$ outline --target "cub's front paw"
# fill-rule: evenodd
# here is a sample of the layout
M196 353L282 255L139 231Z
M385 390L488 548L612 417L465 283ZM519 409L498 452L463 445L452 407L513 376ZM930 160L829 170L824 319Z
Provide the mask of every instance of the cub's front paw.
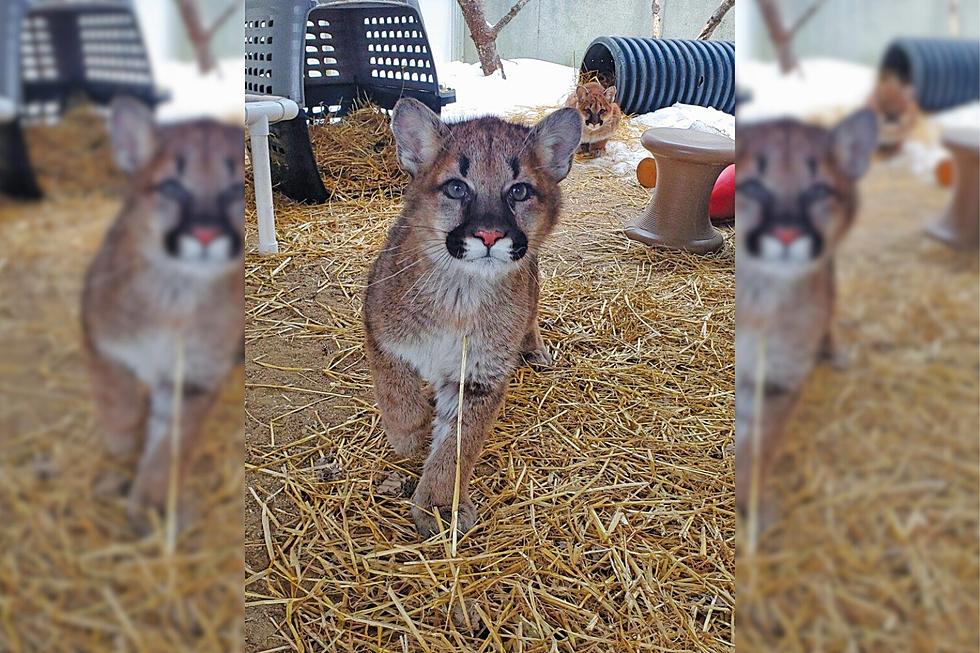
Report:
M533 367L547 367L552 365L553 359L548 350L547 347L542 345L541 347L526 351L522 354L525 362Z
M417 490L413 499L411 514L419 534L424 538L428 538L435 534L440 532L439 523L434 514L437 510L442 524L442 528L448 530L451 524L452 516L452 500L436 503L427 496L420 496ZM459 505L457 531L462 534L469 530L475 524L477 513L472 503L468 500L461 497Z

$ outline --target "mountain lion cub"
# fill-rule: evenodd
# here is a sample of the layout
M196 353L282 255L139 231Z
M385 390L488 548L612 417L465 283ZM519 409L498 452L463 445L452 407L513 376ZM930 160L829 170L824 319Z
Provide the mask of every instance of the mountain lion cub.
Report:
M605 88L597 81L579 85L566 101L566 106L576 108L583 117L583 125L580 149L581 153L596 156L604 152L608 141L615 133L621 121L622 112L615 99L617 91L615 85Z
M739 510L746 510L755 463L761 498L767 470L775 456L784 428L804 384L820 355L830 354L830 329L834 306L834 256L858 209L856 182L866 172L878 138L874 113L867 109L850 116L831 130L787 120L740 126L736 147L736 208L739 224L736 236L736 499ZM752 439L759 432L759 459L754 461Z
M568 174L581 132L582 120L574 109L558 109L531 129L488 117L448 125L416 99L402 99L395 107L392 122L400 165L413 177L405 193L405 205L371 271L365 301L366 347L383 425L391 445L399 455L410 456L428 447L429 453L413 498L412 518L423 537L437 532L434 510L449 524L455 480L457 415L463 336L468 340L462 410L459 531L466 531L477 517L468 492L468 482L485 439L503 401L506 386L522 355L533 362L546 363L550 360L537 326L539 248L557 223L561 199L559 183Z
M119 166L130 175L129 193L122 211L109 231L87 274L83 296L82 319L94 394L110 453L121 456L141 455L129 498L130 517L140 520L145 508L163 508L167 494L175 391L181 387L180 437L181 467L185 467L205 416L227 374L232 370L242 351L244 323L243 237L244 191L243 130L206 120L156 128L150 110L134 99L119 99L113 104L111 126L114 155ZM179 350L183 350L183 378L174 378Z

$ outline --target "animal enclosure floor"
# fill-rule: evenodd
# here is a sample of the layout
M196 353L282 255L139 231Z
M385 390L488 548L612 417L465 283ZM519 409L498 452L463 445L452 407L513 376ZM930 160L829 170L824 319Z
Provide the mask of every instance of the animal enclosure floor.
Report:
M621 229L648 201L646 190L603 172L575 166L563 186L565 205L560 225L542 254L541 331L556 360L548 370L520 369L509 386L506 403L481 456L471 488L480 518L452 558L444 537L420 543L408 514L419 463L398 458L388 446L379 423L363 349L361 301L367 270L401 204L384 196L304 207L277 196L278 256L246 258L246 401L247 473L246 477L247 649L314 651L732 651L734 591L734 259L730 242L720 254L706 257L654 251L624 238ZM254 210L248 207L249 247L254 250Z
M0 650L5 651L229 651L240 634L240 519L242 380L240 369L212 415L213 433L200 458L192 485L198 519L179 540L173 554L165 554L161 527L145 537L137 536L125 516L125 500L121 492L132 471L105 455L90 396L90 383L82 351L79 315L83 274L120 205L119 198L95 193L54 194L38 204L16 203L0 198L0 241L5 245L0 260L0 337L4 347L0 369L0 600Z
M838 258L837 341L846 361L843 368L822 364L809 381L787 438L772 489L780 502L779 519L763 537L755 555L746 554L745 529L740 526L738 651L976 651L978 634L978 528L980 389L980 305L977 251L956 252L924 236L921 228L944 210L951 193L892 166L877 162L861 185L861 210Z

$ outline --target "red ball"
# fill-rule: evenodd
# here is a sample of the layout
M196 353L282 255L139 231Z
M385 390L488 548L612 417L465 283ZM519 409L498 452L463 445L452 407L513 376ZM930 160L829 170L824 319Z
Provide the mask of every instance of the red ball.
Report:
M735 165L731 164L722 171L715 183L709 200L709 216L715 220L729 220L735 217Z

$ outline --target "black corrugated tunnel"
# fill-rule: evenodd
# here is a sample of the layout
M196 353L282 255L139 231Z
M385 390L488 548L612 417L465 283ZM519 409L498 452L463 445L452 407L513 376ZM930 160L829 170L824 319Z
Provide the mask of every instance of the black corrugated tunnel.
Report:
M917 38L904 37L895 40L887 47L878 70L883 75L892 73L905 83L911 84L915 90L918 104L924 111L938 111L980 99L980 39Z
M625 113L640 114L681 103L715 108L731 114L735 105L735 44L726 41L663 39L624 37L600 37L591 42L585 54L580 71L586 75L596 75L605 86L616 84L617 101Z

